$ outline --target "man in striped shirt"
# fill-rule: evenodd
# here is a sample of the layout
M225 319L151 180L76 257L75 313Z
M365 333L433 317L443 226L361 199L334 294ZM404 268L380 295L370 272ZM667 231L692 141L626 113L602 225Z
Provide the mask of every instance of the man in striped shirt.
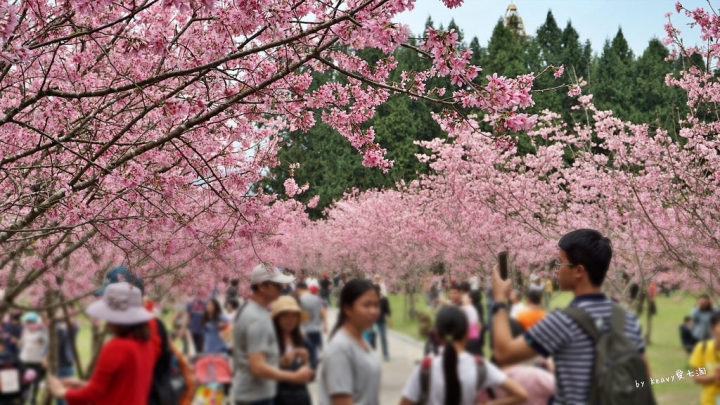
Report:
M501 365L511 365L530 359L539 354L545 357L552 356L554 360L557 385L553 405L587 405L591 386L595 349L593 342L577 323L560 311L553 311L520 337L513 339L510 332L506 302L508 295L512 288L512 280L501 280L497 267L493 270L493 288L495 301L492 331L495 357ZM611 302L602 292L602 286L612 258L612 249L610 240L597 231L588 229L579 229L564 235L560 240L557 260L554 264L561 291L573 291L575 299L569 305L581 308L594 318L601 331L608 330L610 324ZM642 355L649 373L640 323L635 315L627 312L624 332L635 344Z

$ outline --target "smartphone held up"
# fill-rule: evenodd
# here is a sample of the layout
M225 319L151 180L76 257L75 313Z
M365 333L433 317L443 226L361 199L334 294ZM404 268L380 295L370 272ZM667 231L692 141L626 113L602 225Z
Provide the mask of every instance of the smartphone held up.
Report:
M498 254L499 273L502 280L507 280L508 278L508 253L507 251L503 251Z

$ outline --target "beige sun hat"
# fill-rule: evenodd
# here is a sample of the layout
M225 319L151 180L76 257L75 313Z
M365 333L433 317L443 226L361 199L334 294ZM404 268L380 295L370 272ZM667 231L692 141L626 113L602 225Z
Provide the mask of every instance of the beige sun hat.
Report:
M274 318L280 314L284 312L294 312L300 314L300 319L301 323L307 322L310 318L310 314L302 310L294 298L286 295L280 297L273 303L271 317Z
M85 312L91 316L114 324L123 325L130 325L144 323L149 321L155 317L142 306L142 294L138 288L126 282L120 282L108 285L105 290L101 299L89 305Z

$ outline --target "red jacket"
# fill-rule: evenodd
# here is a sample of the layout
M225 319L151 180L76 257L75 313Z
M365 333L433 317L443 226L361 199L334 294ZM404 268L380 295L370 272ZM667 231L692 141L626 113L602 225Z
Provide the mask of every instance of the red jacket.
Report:
M69 405L141 405L147 403L152 381L153 368L157 355L156 343L152 341L142 342L132 339L115 337L108 341L102 348L93 374L88 384L80 389L67 391L66 398Z

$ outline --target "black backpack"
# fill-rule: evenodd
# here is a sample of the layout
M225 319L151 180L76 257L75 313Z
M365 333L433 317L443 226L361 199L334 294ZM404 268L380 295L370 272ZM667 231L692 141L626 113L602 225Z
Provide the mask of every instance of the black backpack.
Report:
M595 346L595 356L592 380L587 405L655 405L656 401L653 395L646 365L636 346L625 333L626 311L620 304L612 302L610 328L606 331L600 332L593 317L579 307L568 307L561 311L575 321L592 340Z
M155 318L150 322L156 322L158 334L161 340L161 353L157 360L153 370L153 377L148 404L151 405L173 405L177 404L179 400L171 382L172 378L172 359L174 355L171 349L167 331L163 322L159 319Z
M431 373L433 356L425 356L421 364L420 371L420 380L421 394L417 405L425 405L428 403L430 391ZM482 356L474 356L476 360L477 372L477 391L479 392L485 382L487 375L487 371ZM473 404L475 401L473 398Z

